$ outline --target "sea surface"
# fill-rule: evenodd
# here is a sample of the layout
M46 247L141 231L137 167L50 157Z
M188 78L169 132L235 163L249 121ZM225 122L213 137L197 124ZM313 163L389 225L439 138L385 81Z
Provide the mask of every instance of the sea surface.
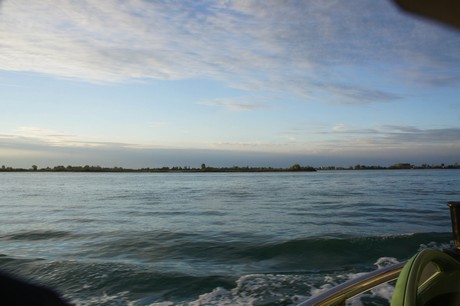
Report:
M407 259L420 249L428 247L449 247L452 239L447 201L460 201L460 170L368 170L362 171L325 171L296 173L0 173L0 269L32 281L54 288L75 305L294 305L331 286L386 265ZM388 305L393 287L388 284L352 301L348 305Z

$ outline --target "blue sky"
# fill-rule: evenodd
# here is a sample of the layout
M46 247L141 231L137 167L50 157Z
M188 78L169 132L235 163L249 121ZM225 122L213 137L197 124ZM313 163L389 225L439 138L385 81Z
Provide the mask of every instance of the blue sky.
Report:
M17 167L68 165L91 165L131 167L198 166L202 163L215 166L263 166L286 167L296 163L315 166L364 164L385 165L401 162L437 164L460 162L460 32L401 12L389 1L362 0L344 1L217 1L141 1L57 0L28 2L4 0L0 3L0 105L2 112L0 124L0 164Z

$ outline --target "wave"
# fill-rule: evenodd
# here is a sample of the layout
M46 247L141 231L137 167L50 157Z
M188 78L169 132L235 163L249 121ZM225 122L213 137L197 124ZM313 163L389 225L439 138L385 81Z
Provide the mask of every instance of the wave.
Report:
M153 267L122 262L108 262L96 261L92 262L72 261L27 261L20 259L6 258L0 262L2 270L25 280L52 288L59 292L67 299L78 305L127 305L127 302L142 299L142 303L137 305L148 305L156 301L167 300L176 302L187 301L192 296L211 291L216 287L231 288L234 284L236 278L220 275L195 276L176 271L164 272L158 271Z
M77 235L74 233L67 231L45 230L35 230L31 231L25 231L12 233L8 234L0 235L0 240L9 241L36 241L45 240L60 239L64 239L75 238Z
M370 271L389 262L407 259L422 248L431 247L445 248L450 244L451 233L421 233L385 236L357 237L341 236L335 233L329 237L313 237L279 241L249 234L221 233L179 233L164 231L126 233L120 237L120 232L98 233L99 239L90 234L84 236L85 244L72 257L52 260L48 258L18 258L0 254L0 268L28 279L35 279L60 291L77 305L201 305L205 304L228 305L285 305L294 304L319 291L347 280L360 273ZM72 239L76 233L64 231L31 231L14 233L1 236L0 241L12 241L40 243L55 240ZM391 292L391 287L382 290L379 297L376 292L372 298L381 298L383 292Z
M89 243L77 256L84 258L104 260L124 260L128 262L148 264L164 269L168 269L175 265L179 265L190 274L203 275L203 268L220 274L230 270L236 273L257 273L269 271L281 272L318 271L330 271L359 265L363 267L371 265L376 258L385 257L391 257L406 259L419 250L420 245L432 242L449 244L451 237L451 233L422 233L402 235L365 237L319 238L317 237L284 241L274 241L267 238L248 235L233 236L229 234L202 235L194 233L176 233L160 231L146 233L131 233L124 237L116 236Z
M319 238L297 239L275 244L259 246L249 251L255 258L261 260L274 257L279 258L284 256L291 257L301 257L308 260L308 266L324 266L324 261L328 267L335 262L339 265L357 262L369 262L379 257L389 256L400 258L407 258L417 251L421 244L432 242L443 242L447 244L451 239L451 233L417 233L411 234L365 237L329 238Z
M341 283L359 276L363 273L357 272L340 271L334 273L324 274L320 273L310 274L250 274L242 276L223 287L216 278L207 278L204 287L202 281L192 280L182 286L176 284L175 289L159 291L158 284L152 284L151 291L146 290L141 294L132 287L128 290L120 291L107 291L102 294L87 296L80 295L76 298L68 296L76 305L83 306L106 305L136 305L165 306L180 305L184 306L213 305L294 305L305 300L310 297ZM379 305L386 305L391 298L394 287L390 284L375 289L355 299L365 300L373 302L366 304ZM384 258L377 261L394 260ZM194 291L189 289L199 285ZM165 281L169 282L166 275L161 276L166 277Z
M361 262L367 265L376 258L388 256L399 258L408 258L423 244L434 242L448 244L452 238L451 233L420 233L396 235L357 237L345 236L338 233L323 237L312 237L279 241L270 236L263 236L240 233L204 232L185 233L181 232L157 231L133 232L102 232L86 234L59 230L36 230L9 233L0 236L0 242L33 242L38 243L56 240L58 245L61 240L74 239L80 246L75 256L82 259L123 260L134 263L154 263L165 260L182 260L198 262L235 264L241 262L263 262L272 261L275 265L270 268L279 271L318 270L332 266L334 269L339 266Z
M15 258L0 254L0 267L28 279L32 278L60 291L77 305L201 305L205 304L226 305L288 305L297 303L322 290L386 264L406 259L423 247L446 247L450 241L451 233L422 233L402 235L365 237L316 237L283 241L260 242L256 237L247 234L237 237L228 235L214 236L186 233L176 233L160 231L141 236L121 237L115 236L98 244L88 245L86 252L93 252L92 256L77 253L73 259L53 260ZM2 236L2 239L53 239L73 236L67 232L52 231L38 232L34 232ZM370 294L371 299L385 299L385 294L392 291L390 286Z

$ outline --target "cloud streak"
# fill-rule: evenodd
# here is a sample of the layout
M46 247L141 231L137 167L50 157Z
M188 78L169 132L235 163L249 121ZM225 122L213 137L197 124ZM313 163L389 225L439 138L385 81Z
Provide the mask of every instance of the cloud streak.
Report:
M19 144L19 147L25 148L30 146L32 148L36 146L41 147L49 147L76 148L80 147L85 148L106 147L115 146L123 147L136 146L132 144L84 139L76 135L61 132L41 127L23 126L18 128L11 133L6 133L0 134L0 142L2 146L14 148Z
M357 85L353 86L342 84L332 84L317 83L311 85L316 85L317 88L328 93L331 97L326 100L329 100L329 103L339 105L358 105L376 103L386 103L401 99L402 97L396 94L391 93L376 89L370 89L362 87Z
M372 65L376 62L403 65L412 72L404 77L420 82L427 82L437 86L457 84L460 73L450 72L445 68L459 63L460 40L448 31L442 31L400 14L389 3L362 0L351 3L340 1L316 2L274 1L184 1L178 2L133 0L125 1L67 0L57 1L25 2L2 1L0 24L0 69L10 71L24 71L51 74L59 77L76 78L92 82L115 82L132 79L147 78L166 80L198 78L208 78L222 81L233 87L246 90L261 89L276 91L311 99L324 92L336 97L337 103L350 104L385 102L397 99L400 95L381 88L368 88L364 85L354 83L346 73L339 73L335 68L350 65ZM330 79L327 83L317 84L317 75Z
M258 100L257 98L251 97L239 97L235 98L229 98L215 99L203 101L198 104L213 107L223 107L231 111L250 111L264 109L268 107L268 105L261 103L253 102Z
M353 150L368 149L372 148L380 150L404 148L411 148L416 152L418 147L428 147L439 146L440 150L447 148L458 150L460 150L460 128L421 129L413 126L400 126L388 125L365 129L350 127L339 124L326 131L319 132L322 134L329 136L331 140L324 147L339 147Z
M389 165L399 162L409 162L417 164L426 163L453 163L458 162L458 142L450 147L445 144L427 145L419 145L415 146L419 150L417 154L413 153L414 146L392 146L377 147L373 144L363 142L357 147L358 142L352 147L339 144L314 148L290 150L289 154L281 154L275 150L264 150L264 143L222 143L211 149L176 149L137 147L121 143L103 143L99 146L54 146L40 140L23 137L11 137L7 138L3 135L0 139L1 146L0 157L6 166L23 167L29 167L34 164L40 167L63 165L96 165L112 167L116 166L140 168L145 167L184 166L198 167L203 162L211 166L258 166L287 167L295 163L300 163L306 165L323 166L327 165L348 166L357 164L382 165Z
M0 157L4 162L15 161L13 165L22 167L38 163L46 166L60 164L97 164L105 166L141 167L152 166L197 166L203 162L211 162L216 166L250 165L269 166L288 166L293 163L301 162L305 164L324 165L331 161L334 165L343 165L344 160L350 163L388 164L405 161L427 163L458 163L458 153L460 149L460 128L423 129L412 126L385 125L362 129L342 124L338 124L327 129L312 131L296 128L291 130L288 137L280 138L278 142L258 141L223 141L204 144L200 147L188 148L184 147L166 148L160 146L131 143L111 142L83 139L67 134L34 127L22 127L14 133L0 133L0 144L2 148Z

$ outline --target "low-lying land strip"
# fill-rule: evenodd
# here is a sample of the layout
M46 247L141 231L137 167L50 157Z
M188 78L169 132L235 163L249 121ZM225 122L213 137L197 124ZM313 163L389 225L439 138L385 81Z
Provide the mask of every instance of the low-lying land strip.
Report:
M118 167L84 166L60 166L40 168L34 164L31 168L16 168L4 166L0 166L0 172L143 172L147 173L152 172L314 172L318 170L326 171L329 170L383 170L406 169L410 170L417 169L460 169L460 165L456 163L453 165L432 165L424 164L417 166L407 163L399 163L387 167L379 166L374 166L358 165L346 167L326 166L319 167L303 166L295 164L288 168L258 167L241 167L237 166L229 167L209 167L203 164L199 168L195 168L187 166L164 167L156 168L141 168L137 169Z

